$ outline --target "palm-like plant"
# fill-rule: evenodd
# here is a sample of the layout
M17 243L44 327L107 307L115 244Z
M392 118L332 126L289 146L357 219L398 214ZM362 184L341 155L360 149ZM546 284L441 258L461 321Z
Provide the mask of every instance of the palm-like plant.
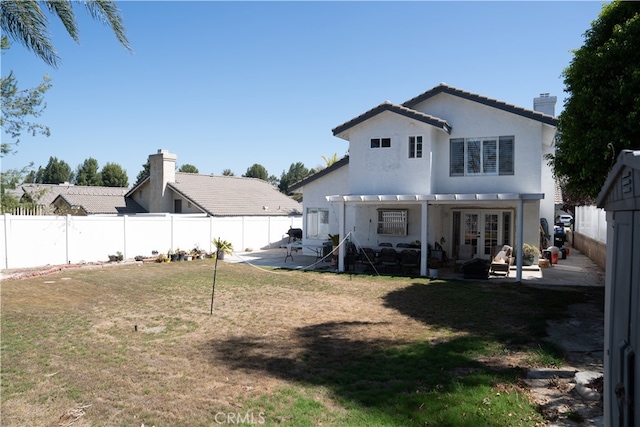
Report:
M73 5L80 2L69 0L1 0L0 5L0 28L11 39L19 42L37 55L49 65L56 67L60 59L49 37L49 22L41 7L41 3L52 14L58 17L73 40L79 43L78 29L73 9ZM113 0L92 0L83 2L91 17L109 26L114 32L118 40L128 51L132 50L127 39L120 12Z

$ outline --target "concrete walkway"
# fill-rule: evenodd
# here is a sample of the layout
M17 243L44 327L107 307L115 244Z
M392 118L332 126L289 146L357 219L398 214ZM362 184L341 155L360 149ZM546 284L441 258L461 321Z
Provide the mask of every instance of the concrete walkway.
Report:
M588 286L595 287L604 287L604 271L587 257L577 250L572 248L566 259L559 259L557 264L544 268L536 266L524 267L522 279L523 283L530 285ZM336 271L336 267L328 260L320 260L313 256L304 255L300 252L294 252L285 261L286 249L270 249L259 251L235 253L225 258L225 262L243 262L256 266L300 270ZM439 277L445 279L455 279L464 280L462 273L457 273L451 268L439 269ZM490 281L515 282L516 270L512 265L509 276L499 275L490 275ZM355 273L362 272L360 268Z

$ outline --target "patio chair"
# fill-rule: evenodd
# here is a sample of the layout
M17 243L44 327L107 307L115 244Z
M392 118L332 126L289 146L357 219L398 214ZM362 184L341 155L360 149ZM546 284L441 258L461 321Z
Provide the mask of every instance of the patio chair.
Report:
M420 265L420 257L418 253L415 249L403 249L400 254L400 265L404 274L406 274L414 269L418 269Z
M375 271L375 253L373 249L364 247L360 249L359 262L364 265L364 272Z
M358 256L358 252L355 244L351 242L346 242L346 254L344 259L345 263L345 271L351 271L355 270L355 266L357 261Z
M469 244L461 244L458 249L458 254L455 263L455 270L460 272L461 267L467 262L473 259L473 246Z
M509 276L512 254L512 247L508 245L504 245L501 249L494 251L495 255L492 260L490 267L490 274L494 274L496 272L504 272L507 277Z
M390 267L397 267L399 264L398 253L392 248L385 247L381 249L379 257L380 264L384 266L386 271Z

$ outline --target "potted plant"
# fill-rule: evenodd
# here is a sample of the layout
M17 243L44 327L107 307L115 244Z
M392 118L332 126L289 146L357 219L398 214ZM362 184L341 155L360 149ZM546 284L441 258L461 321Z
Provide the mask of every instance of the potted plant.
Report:
M339 234L328 234L329 240L331 241L332 245L332 255L338 255L338 247L340 242L340 238Z
M428 277L432 279L434 279L438 278L438 274L439 274L438 270L443 266L443 264L441 260L437 258L430 258L428 261Z
M231 243L225 240L219 238L213 240L213 243L216 249L216 255L219 260L224 260L225 253L231 255L233 251L233 248Z
M522 244L522 255L523 265L528 266L534 265L533 264L535 257L539 255L539 251L535 246L527 243Z

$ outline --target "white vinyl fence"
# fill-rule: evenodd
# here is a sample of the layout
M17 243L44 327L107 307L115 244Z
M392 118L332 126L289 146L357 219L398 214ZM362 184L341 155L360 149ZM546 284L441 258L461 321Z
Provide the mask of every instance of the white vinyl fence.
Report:
M606 244L607 225L606 220L606 212L602 209L598 208L595 206L580 206L575 208L574 231L581 234L596 240L602 243Z
M121 252L126 260L139 256L152 256L153 251L166 254L170 250L189 250L197 247L208 252L213 252L212 240L218 238L231 242L235 251L254 250L276 247L283 242L290 227L302 228L302 216L284 217L280 216L258 217L208 217L204 215L156 214L125 216L30 216L3 214L0 226L0 269L8 269L87 262L108 261L108 256Z

